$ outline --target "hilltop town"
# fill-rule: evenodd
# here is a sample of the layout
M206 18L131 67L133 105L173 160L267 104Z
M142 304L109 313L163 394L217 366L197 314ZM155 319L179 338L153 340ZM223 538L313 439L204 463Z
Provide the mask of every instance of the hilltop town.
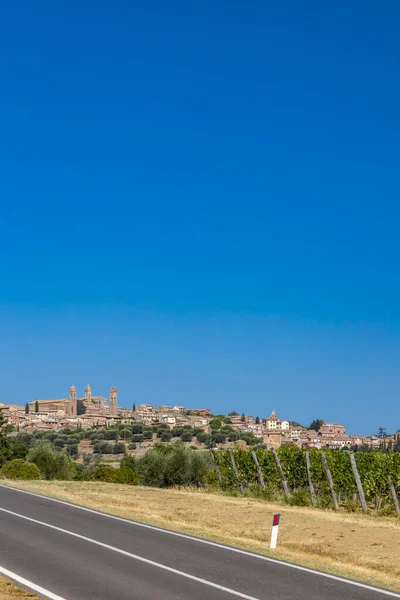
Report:
M240 442L241 435L250 435L269 448L278 448L283 445L295 445L299 447L322 448L347 448L359 446L379 447L385 437L385 443L398 443L399 433L392 436L374 436L348 435L343 424L320 422L317 428L306 428L292 421L279 418L274 409L268 417L261 418L233 412L215 417L208 408L193 409L182 406L170 406L162 405L155 407L149 404L133 405L132 409L118 407L118 393L115 386L111 387L108 399L101 395L93 395L91 386L88 384L83 395L79 396L75 386L71 386L67 397L55 399L40 399L31 401L24 406L13 404L0 404L0 408L8 423L21 431L33 432L43 430L57 431L65 429L86 429L110 426L119 422L128 423L135 421L148 426L161 425L172 430L181 427L190 427L208 434L216 429L215 422L221 419L228 434L222 442Z

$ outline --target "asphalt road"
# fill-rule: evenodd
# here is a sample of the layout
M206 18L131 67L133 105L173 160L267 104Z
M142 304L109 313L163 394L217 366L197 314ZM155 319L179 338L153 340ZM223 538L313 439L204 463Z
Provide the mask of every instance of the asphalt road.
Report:
M189 599L194 600L233 600L237 597L263 600L381 600L400 595L372 589L289 565L254 554L247 553L124 520L31 494L0 486L0 566L67 600L159 600Z

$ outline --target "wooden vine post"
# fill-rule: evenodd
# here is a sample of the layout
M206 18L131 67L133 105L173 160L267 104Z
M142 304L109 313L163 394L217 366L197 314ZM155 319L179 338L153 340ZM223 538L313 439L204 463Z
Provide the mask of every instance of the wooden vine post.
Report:
M306 461L306 465L308 481L309 486L312 505L314 505L316 500L316 498L314 486L311 478L310 461L309 453L307 450L305 454Z
M334 486L332 477L327 461L325 454L321 450L321 457L327 477L332 497L334 508L336 510L340 509L339 508L338 502L335 490L334 491Z
M263 489L265 489L265 482L263 476L258 459L257 458L256 453L253 449L252 454L252 456L256 466L259 480L260 484Z
M241 493L242 494L244 493L243 486L243 485L240 479L239 474L235 461L232 450L230 449L229 448L229 452L233 468L234 472L238 482Z
M368 510L368 509L362 484L358 471L354 454L350 452L350 459L351 465L356 483L357 485L358 492L362 507L362 511L367 514Z
M396 511L397 514L400 518L400 506L395 487L394 487L390 474L388 474L388 478L389 486L390 487L393 501Z
M272 451L277 468L280 476L281 482L285 497L289 498L289 492L286 480L277 454L275 449L273 447Z
M218 476L219 482L221 489L223 489L223 483L221 474L219 468L214 459L214 455L212 450L210 450L210 452L215 470Z

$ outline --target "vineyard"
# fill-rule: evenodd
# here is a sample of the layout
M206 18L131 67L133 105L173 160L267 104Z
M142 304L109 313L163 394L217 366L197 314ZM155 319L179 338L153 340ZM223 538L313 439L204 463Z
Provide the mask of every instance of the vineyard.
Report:
M238 490L244 493L246 489L267 498L283 494L289 502L306 505L311 504L322 507L346 508L352 510L358 510L362 505L364 512L373 508L382 514L400 513L397 491L400 484L400 453L366 453L360 452L353 455L348 451L327 450L323 452L319 450L311 449L307 451L291 447L281 447L276 451L267 451L260 448L254 452L240 448L234 451L220 450L212 452L216 475L215 480L224 490Z

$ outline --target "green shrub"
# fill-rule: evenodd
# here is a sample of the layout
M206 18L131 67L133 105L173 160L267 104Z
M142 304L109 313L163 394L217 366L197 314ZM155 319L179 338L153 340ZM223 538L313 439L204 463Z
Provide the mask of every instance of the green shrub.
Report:
M134 442L139 443L144 441L144 437L143 434L134 434L132 437L132 442Z
M15 459L11 461L4 464L0 471L0 474L9 479L26 480L35 480L40 479L40 471L38 467L34 463L26 461L22 459Z
M97 481L105 482L110 483L118 483L118 470L110 466L98 466L93 473L93 479Z
M218 474L213 470L211 469L205 472L204 479L205 486L214 489L219 487L219 479Z
M138 476L135 472L128 468L126 468L120 467L122 468L117 469L118 473L118 483L132 485L138 485Z
M95 469L92 478L96 481L111 483L116 483L134 485L138 485L138 475L129 468L121 467L117 469L110 466L100 466Z
M128 447L130 450L134 450L138 447L137 446L135 442L131 442Z
M308 490L304 488L300 488L300 489L293 491L287 500L287 503L292 506L309 506L311 502L311 498Z
M152 439L153 437L153 431L151 430L144 430L143 433L143 438L146 439Z
M130 455L126 455L122 460L120 466L122 468L126 468L131 470L136 473L137 467L137 462L134 456Z
M91 481L92 479L91 475L88 473L84 471L77 471L74 476L73 479L73 480L78 481Z

